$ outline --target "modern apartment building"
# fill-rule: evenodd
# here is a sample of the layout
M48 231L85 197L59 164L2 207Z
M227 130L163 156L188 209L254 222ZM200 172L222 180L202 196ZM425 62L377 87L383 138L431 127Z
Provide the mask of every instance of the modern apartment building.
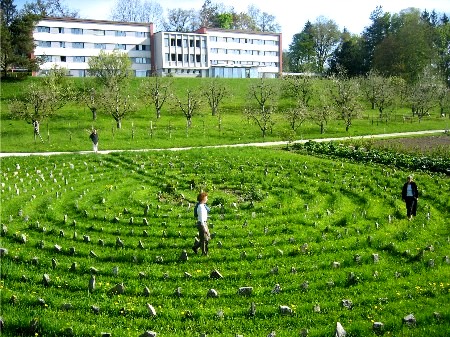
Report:
M188 33L172 32L153 32L153 24L128 23L98 20L89 20L66 18L43 18L36 26L33 34L36 46L34 55L44 57L45 61L38 74L46 71L55 65L66 68L72 76L87 76L88 58L99 55L100 50L110 51L119 50L127 53L132 62L132 67L136 76L141 77L157 74L161 76L214 77L240 78L276 77L281 74L282 60L281 33L253 32L202 28L195 32Z

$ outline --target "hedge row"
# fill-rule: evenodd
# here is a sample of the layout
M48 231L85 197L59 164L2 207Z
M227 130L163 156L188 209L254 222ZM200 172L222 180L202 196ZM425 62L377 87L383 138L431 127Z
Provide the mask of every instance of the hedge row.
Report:
M369 149L362 147L350 146L335 142L317 142L311 140L303 144L297 143L293 145L292 149L314 155L323 155L335 158L341 158L361 163L373 163L394 166L400 169L405 169L419 171L425 171L437 173L444 173L450 176L450 158L442 158L422 156L417 156L410 154L402 153L386 150Z

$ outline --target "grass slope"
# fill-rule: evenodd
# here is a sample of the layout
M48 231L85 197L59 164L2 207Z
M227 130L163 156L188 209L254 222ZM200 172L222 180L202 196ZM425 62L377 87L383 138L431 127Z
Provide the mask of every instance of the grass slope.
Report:
M0 246L9 250L1 259L1 314L4 322L2 336L100 336L103 331L116 336L140 336L145 330L153 330L160 336L198 336L202 333L212 336L266 336L273 330L277 336L296 336L305 328L311 336L333 336L337 321L343 325L349 336L373 336L373 322L384 323L382 334L396 336L446 336L450 328L450 264L444 258L449 256L450 181L446 176L417 173L415 177L421 191L418 217L410 222L406 220L404 205L399 196L407 172L387 167L321 159L273 149L203 149L175 152L120 153L108 155L67 155L2 159L1 212L2 233ZM210 225L213 236L209 257L195 256L190 249L196 232L191 206L201 189L209 192L209 204L212 208ZM124 283L125 293L112 295L109 290L119 283ZM418 321L412 326L402 323L402 318L412 313ZM254 287L251 296L238 295L238 288ZM88 284L92 273L96 276L96 289L89 293ZM279 310L280 305L290 306L292 315L283 315ZM211 279L212 270L219 270L224 279ZM147 303L155 308L157 314L154 318L148 312ZM218 292L217 299L206 296L211 288ZM179 258L184 249L190 259L183 263ZM49 274L50 284L43 284L43 274ZM342 305L344 299L352 302L351 309ZM249 314L253 302L256 309L254 315ZM99 307L99 315L93 311L92 306ZM119 238L125 247L116 245ZM274 291L277 283L282 291Z

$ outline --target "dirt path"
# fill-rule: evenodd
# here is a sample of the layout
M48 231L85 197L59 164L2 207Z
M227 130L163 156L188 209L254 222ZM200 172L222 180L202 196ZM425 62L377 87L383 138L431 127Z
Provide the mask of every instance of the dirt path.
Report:
M323 142L340 140L359 139L373 139L380 138L403 137L407 137L416 135L435 134L443 134L447 132L446 130L428 130L426 131L407 132L399 133L382 134L348 137L327 138L313 139L306 139L293 141L291 144L300 143L305 143L309 141ZM278 141L276 142L263 142L239 144L232 144L209 146L204 146L200 148L222 148L251 146L256 147L266 147L287 145L288 141ZM0 157L12 157L35 156L45 156L67 154L91 154L93 151L78 151L74 152L50 152L28 153L4 153L0 152ZM155 151L178 151L187 150L200 147L182 147L180 148L154 149L121 150L108 150L98 151L99 154L107 154L115 152L132 152Z

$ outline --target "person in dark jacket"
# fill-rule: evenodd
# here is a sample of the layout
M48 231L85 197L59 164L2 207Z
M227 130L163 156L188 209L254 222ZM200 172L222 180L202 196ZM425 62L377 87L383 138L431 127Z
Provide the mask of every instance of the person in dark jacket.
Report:
M90 135L90 138L93 144L93 150L96 154L98 150L98 134L96 129L93 129Z
M406 182L403 186L402 191L402 198L405 202L406 203L407 215L408 219L411 220L412 216L416 216L417 204L418 199L419 195L418 189L416 184L413 180L412 176L408 176Z

